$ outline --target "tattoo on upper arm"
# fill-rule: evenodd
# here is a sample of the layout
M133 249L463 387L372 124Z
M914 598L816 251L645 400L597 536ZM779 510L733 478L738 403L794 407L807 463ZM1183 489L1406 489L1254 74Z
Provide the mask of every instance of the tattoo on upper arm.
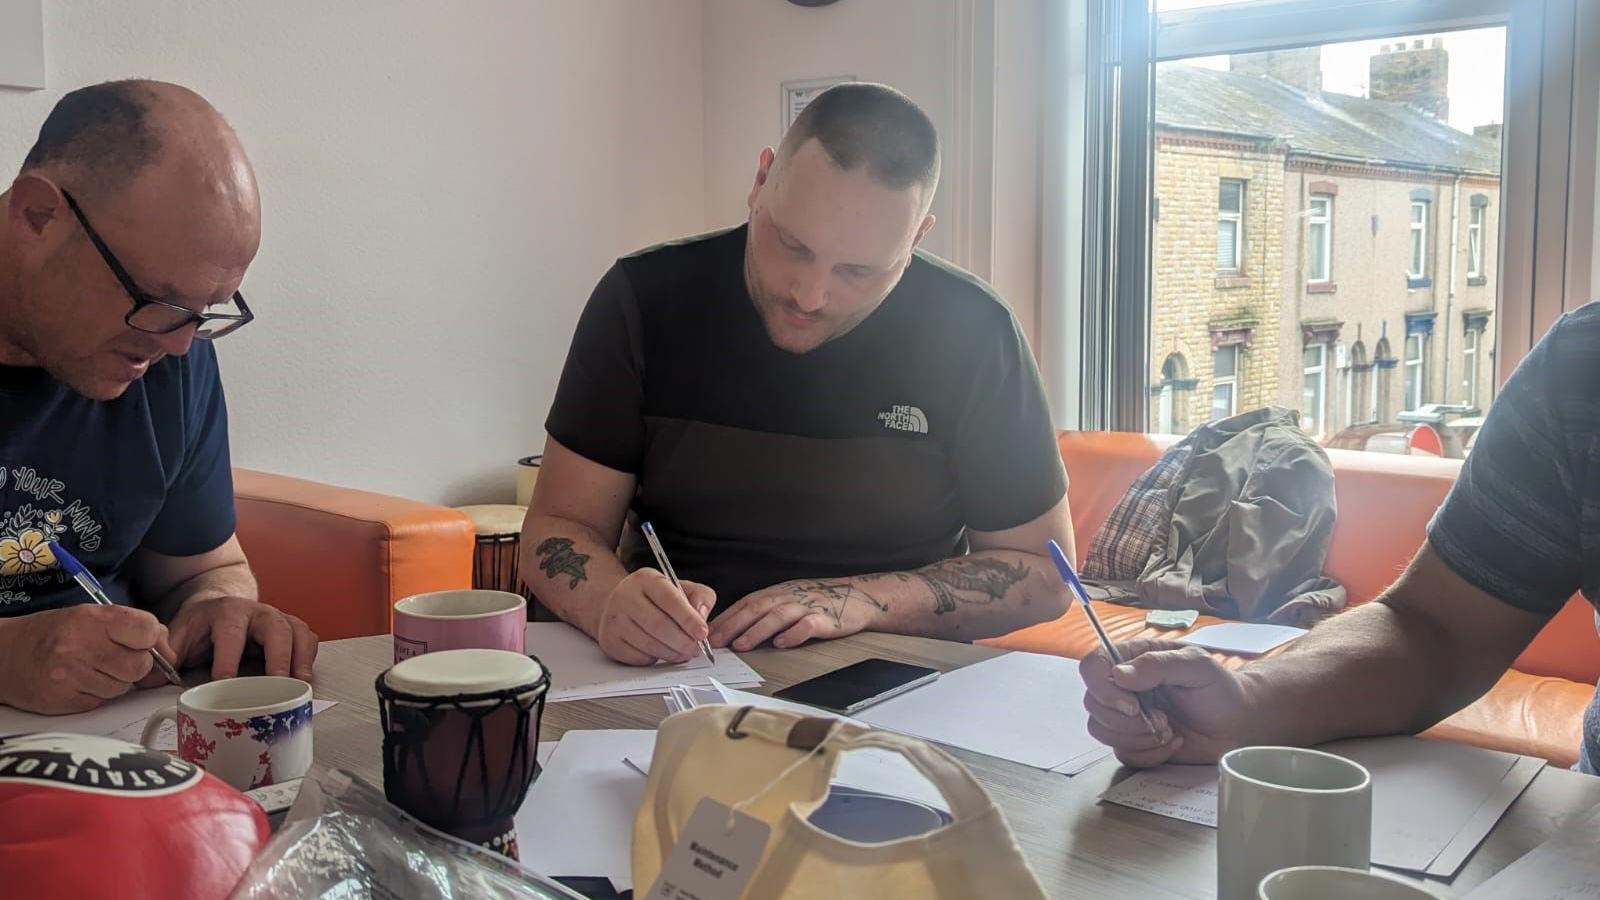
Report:
M1016 585L1026 578L1029 570L1021 563L1013 564L999 559L966 557L952 559L913 573L927 585L934 599L935 613L940 615L955 611L962 603L986 605L998 602Z
M576 590L580 582L587 580L586 567L589 556L574 550L574 540L562 537L551 537L541 542L537 547L535 553L541 558L539 566L548 578L555 579L562 575L570 576L569 589Z

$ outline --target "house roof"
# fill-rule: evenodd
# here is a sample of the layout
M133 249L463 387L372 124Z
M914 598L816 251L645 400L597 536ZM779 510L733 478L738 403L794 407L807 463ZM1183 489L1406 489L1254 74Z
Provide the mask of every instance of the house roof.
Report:
M1273 79L1172 63L1157 66L1155 119L1158 127L1193 130L1252 138L1281 140L1289 146L1290 153L1380 164L1401 164L1498 175L1500 164L1499 141L1459 131L1402 103L1371 99L1329 92L1304 92Z

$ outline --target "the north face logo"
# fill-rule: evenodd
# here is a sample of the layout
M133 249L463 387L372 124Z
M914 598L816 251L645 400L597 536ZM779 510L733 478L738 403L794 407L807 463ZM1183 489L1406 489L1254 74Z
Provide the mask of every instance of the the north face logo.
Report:
M921 409L915 406L903 405L895 405L888 411L880 412L876 418L888 429L923 434L927 434L929 430L927 418Z

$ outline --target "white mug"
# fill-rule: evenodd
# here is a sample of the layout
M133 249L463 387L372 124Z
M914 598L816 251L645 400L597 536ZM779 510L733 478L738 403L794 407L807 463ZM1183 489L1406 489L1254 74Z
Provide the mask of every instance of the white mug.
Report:
M1421 887L1384 874L1358 869L1327 866L1302 866L1280 870L1265 877L1259 887L1258 900L1327 900L1334 897L1340 900L1438 900L1437 895Z
M1370 773L1358 763L1323 751L1284 747L1246 747L1224 754L1219 764L1218 817L1218 900L1256 900L1263 878L1277 870L1294 866L1319 865L1366 869L1370 866L1372 803Z
M146 723L141 743L152 747L164 721L176 722L179 756L243 791L304 777L312 762L312 689L306 682L288 677L262 676L218 680L186 690L179 696L177 704L154 713Z

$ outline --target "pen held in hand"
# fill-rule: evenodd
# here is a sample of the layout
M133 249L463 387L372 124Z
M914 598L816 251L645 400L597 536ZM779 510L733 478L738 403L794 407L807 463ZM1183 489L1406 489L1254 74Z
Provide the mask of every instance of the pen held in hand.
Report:
M1064 582L1079 601L1104 650L1114 665L1122 665L1124 661L1107 634L1093 609L1086 592L1062 549L1054 539L1047 541L1047 549ZM1148 707L1145 695L1136 693L1141 718L1153 734L1159 733Z
M687 597L677 576L669 561L661 544L650 522L642 522L641 530L657 562L658 567L669 579L673 585L677 589ZM715 659L708 641L703 639L698 642L700 650L707 660L715 666Z
M48 545L57 560L61 563L62 567L96 604L107 606L116 605L105 592L101 585L82 563L55 541L49 541ZM156 649L152 648L148 651L151 655L155 666L170 684L181 687L183 683L174 667L163 658Z

